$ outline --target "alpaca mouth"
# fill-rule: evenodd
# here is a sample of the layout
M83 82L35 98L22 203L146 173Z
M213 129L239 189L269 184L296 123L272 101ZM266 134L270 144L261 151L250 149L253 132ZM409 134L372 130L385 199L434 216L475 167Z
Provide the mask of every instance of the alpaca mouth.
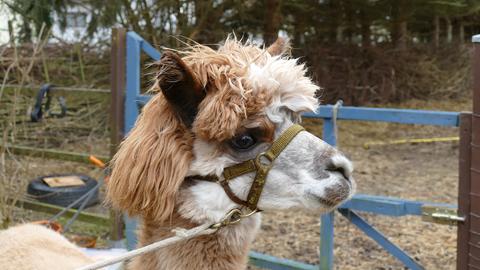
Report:
M336 206L338 204L335 202L331 201L327 199L321 198L317 198L318 201L324 205L330 208L332 208Z
M332 208L337 207L344 202L350 198L354 191L354 187L352 185L350 181L345 180L333 186L325 188L324 192L321 195L313 193L309 193L310 196L320 203L328 208Z
M336 207L338 206L349 198L350 195L349 192L345 192L347 193L338 193L333 196L332 195L325 197L318 197L317 200L324 205L330 208Z

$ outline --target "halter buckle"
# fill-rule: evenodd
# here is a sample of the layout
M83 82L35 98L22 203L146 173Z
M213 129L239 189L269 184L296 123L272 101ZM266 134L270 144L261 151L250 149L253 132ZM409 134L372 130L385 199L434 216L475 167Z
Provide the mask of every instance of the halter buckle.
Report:
M269 170L272 167L273 161L269 155L265 152L261 152L263 153L258 154L255 159L255 165L258 171L259 170L264 171L264 172Z
M235 224L240 222L242 220L241 219L249 217L258 212L258 210L256 209L251 211L247 213L243 213L241 209L239 208L234 208L228 212L220 222L211 225L210 228L214 229L218 229L227 226Z

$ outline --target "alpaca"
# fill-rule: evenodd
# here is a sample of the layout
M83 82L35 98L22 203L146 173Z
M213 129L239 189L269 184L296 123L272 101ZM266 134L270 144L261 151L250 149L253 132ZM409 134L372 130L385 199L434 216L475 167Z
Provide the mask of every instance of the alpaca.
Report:
M93 260L83 253L78 247L71 243L64 237L58 233L41 225L23 224L0 232L0 269L5 270L41 270L45 269L52 270L61 270L74 269L93 262Z
M353 166L343 154L308 132L298 129L287 143L276 143L300 121L300 113L317 110L318 100L315 95L319 89L306 74L306 67L288 56L289 44L282 38L266 49L248 43L244 44L234 38L228 38L217 50L201 45L194 45L182 51L166 51L156 65L158 69L150 101L145 105L132 130L121 144L111 163L112 174L107 185L107 200L114 207L140 218L139 245L144 246L172 235L171 229L176 227L191 228L200 224L220 221L230 209L240 208L244 211L307 210L321 214L329 211L351 197L355 189L355 182L352 177ZM213 234L198 237L137 257L128 263L127 269L204 269L233 270L246 268L249 246L260 226L261 214L257 213L233 225L221 228ZM253 166L227 179L227 172L243 169L250 160ZM282 144L282 148L272 159L273 145Z

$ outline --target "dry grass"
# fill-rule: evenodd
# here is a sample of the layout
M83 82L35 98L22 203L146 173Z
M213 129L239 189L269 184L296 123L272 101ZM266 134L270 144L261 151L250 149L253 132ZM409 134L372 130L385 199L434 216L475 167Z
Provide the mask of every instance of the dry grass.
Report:
M458 142L406 145L377 146L367 149L361 147L365 142L407 138L453 136L457 135L457 129L437 127L345 121L339 123L339 146L356 164L356 177L360 193L375 194L427 201L456 203L457 191L457 178ZM368 214L361 214L364 218L386 234L389 238L407 251L428 269L454 269L456 246L456 227L423 223L419 217L393 218ZM253 244L254 250L286 258L318 264L318 251L320 231L319 216L309 213L280 212L264 214L261 232ZM405 269L401 264L343 218L337 215L335 227L335 269ZM71 115L64 119L50 119L38 124L26 123L25 126L38 125L36 136L26 136L32 138L43 134L46 139L38 140L49 147L98 153L106 153L108 149L106 130L92 133L90 142L88 132L80 133L70 126L79 115ZM37 158L17 157L18 163L30 165L21 178L26 180L50 173L85 173L99 178L100 172L87 165L79 165L74 163L42 160ZM437 102L411 101L407 103L386 105L392 107L415 108L457 111L468 110L472 104L470 100ZM72 229L76 232L106 236L106 231L88 227L84 224L79 224ZM15 215L16 221L27 221L46 217L27 211L16 211ZM321 120L307 120L304 124L312 132L321 137ZM91 122L81 121L87 126L96 124L106 119L106 114L99 111L92 118ZM61 136L53 136L54 132L46 134L52 125L61 130ZM106 211L106 209L98 208L94 211ZM7 157L7 163L15 162ZM90 97L80 96L84 101Z
M7 228L13 220L14 218L15 203L24 196L27 183L24 178L29 169L29 163L21 163L15 156L8 154L8 149L0 147L0 228ZM7 159L11 161L7 166Z
M458 142L414 144L376 146L366 150L362 146L365 142L409 138L448 137L457 135L458 129L452 128L367 122L341 121L339 125L339 146L355 163L355 176L358 183L358 193L397 197L414 200L449 203L457 204L458 166ZM410 254L427 269L454 269L456 260L456 227L423 222L420 217L412 216L397 218L361 213L364 218ZM287 213L264 214L262 229L253 246L254 250L310 263L318 264L319 251L320 221L317 215L309 213ZM335 225L335 269L404 269L404 266L337 213ZM386 105L391 107L416 108L437 110L464 111L471 109L471 100L437 102L412 101L398 105ZM321 125L319 120L307 120L305 126L317 135L321 136Z

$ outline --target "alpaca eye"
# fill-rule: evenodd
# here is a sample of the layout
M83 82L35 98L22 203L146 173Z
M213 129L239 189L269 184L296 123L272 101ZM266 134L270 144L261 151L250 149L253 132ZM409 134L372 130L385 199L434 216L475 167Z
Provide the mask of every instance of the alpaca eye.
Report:
M257 142L255 138L249 134L241 134L241 135L234 137L230 142L230 144L234 149L239 150L247 150L249 149L257 143L255 142Z

